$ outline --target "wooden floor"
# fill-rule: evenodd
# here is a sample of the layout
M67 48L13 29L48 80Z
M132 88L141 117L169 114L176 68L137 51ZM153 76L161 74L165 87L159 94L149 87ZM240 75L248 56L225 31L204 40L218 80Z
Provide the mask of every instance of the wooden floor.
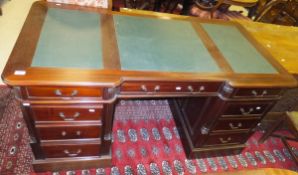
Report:
M208 175L297 175L297 173L293 171L283 169L269 168L261 168L263 169L249 170L245 170L234 172L215 173L208 173Z

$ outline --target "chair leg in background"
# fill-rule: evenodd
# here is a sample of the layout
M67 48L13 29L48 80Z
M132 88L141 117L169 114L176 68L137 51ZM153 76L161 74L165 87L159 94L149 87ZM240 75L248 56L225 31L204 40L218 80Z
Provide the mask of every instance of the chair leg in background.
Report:
M258 139L259 144L265 143L264 142L273 132L279 128L279 127L283 122L285 118L285 116L282 116L278 121L273 124L273 126L266 131L265 132L259 140Z

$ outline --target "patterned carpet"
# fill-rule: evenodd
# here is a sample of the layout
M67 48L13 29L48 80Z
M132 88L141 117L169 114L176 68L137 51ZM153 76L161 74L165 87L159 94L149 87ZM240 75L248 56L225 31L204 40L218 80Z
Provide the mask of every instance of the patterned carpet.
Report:
M116 108L113 132L113 144L112 148L113 158L113 166L108 168L102 168L85 170L39 173L41 174L56 175L60 174L73 175L111 174L115 175L122 174L141 174L139 175L152 174L156 175L161 174L169 175L172 174L199 174L209 172L213 172L232 171L265 167L283 168L298 171L298 169L293 162L279 140L272 138L261 145L257 145L257 140L262 133L258 132L247 142L247 147L241 154L233 156L220 156L211 158L190 160L186 159L177 129L175 124L167 101L163 100L159 100L151 101L147 100L145 101L120 101ZM29 174L33 174L31 165L32 155L28 142L28 133L25 127L18 103L7 88L0 88L1 107L0 111L3 115L0 119L0 175L13 174L18 174L22 175Z

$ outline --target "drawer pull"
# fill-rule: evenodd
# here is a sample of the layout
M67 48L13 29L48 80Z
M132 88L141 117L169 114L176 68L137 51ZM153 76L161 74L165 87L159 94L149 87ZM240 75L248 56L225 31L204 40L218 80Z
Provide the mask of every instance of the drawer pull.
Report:
M64 113L63 112L59 112L59 118L60 116L63 120L68 121L72 121L76 118L80 116L80 114L81 113L77 112L71 117L66 117Z
M240 122L236 125L238 126L234 126L234 124L233 123L229 123L230 128L233 129L238 129L242 127L242 123Z
M251 93L255 96L260 96L261 97L267 94L267 90L263 90L261 94L258 94L256 90L252 90Z
M64 152L67 156L72 157L78 156L81 152L81 149L79 149L74 153L70 153L68 149L65 149Z
M155 92L158 92L160 90L160 86L158 85L156 85L154 89Z
M67 134L67 132L66 131L62 131L61 134L62 136L66 136ZM81 131L76 131L76 135L79 136L81 135Z
M247 111L246 112L244 108L240 108L240 113L241 111L242 115L246 115L251 114L254 110L255 109L251 108Z
M204 135L208 134L209 132L209 128L208 128L204 126L202 127L201 128L201 134Z
M148 91L146 85L141 85L141 89L142 91L147 92Z
M62 131L61 134L62 136L66 136L67 135L66 131Z
M200 92L204 91L205 90L205 86L200 86L199 91Z
M58 96L63 96L63 94L60 89L56 89L55 91L55 95ZM70 95L72 97L77 95L78 94L78 90L73 90Z
M190 92L193 92L194 91L193 87L189 85L188 87L187 87Z
M182 87L181 86L177 86L175 89L177 90L175 91L181 91L182 89Z
M225 143L227 143L232 140L231 137L228 137L226 140L222 138L219 138L220 142L224 144Z

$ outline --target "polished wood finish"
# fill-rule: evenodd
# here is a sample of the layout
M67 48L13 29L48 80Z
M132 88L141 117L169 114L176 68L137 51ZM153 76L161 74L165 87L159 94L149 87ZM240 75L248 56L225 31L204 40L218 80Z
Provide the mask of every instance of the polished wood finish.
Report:
M226 72L233 72L232 68L227 62L224 57L220 52L216 45L208 35L201 25L198 23L193 22L192 24L193 26L196 30L199 36L201 37L204 44L209 51L212 55L215 60L223 71Z
M214 126L212 132L220 132L233 131L231 132L240 131L247 131L256 126L256 122L257 123L260 121L259 118L240 118L242 119L236 118L221 118L223 119L219 119L217 123Z
M101 145L99 144L93 144L95 143L89 144L83 141L81 144L75 143L77 144L69 144L66 142L62 143L64 144L47 144L43 143L41 146L45 155L46 158L52 158L71 157L82 157L98 155L100 154Z
M103 89L98 87L94 88L88 87L27 87L23 90L25 97L23 98L27 98L32 99L41 97L43 98L47 97L52 98L57 98L61 99L65 98L88 97L98 97L98 98L102 97L103 93Z
M43 140L73 139L95 138L100 138L101 134L101 125L95 123L91 124L81 123L76 122L76 124L60 124L50 125L40 124L36 125L36 129L40 139Z
M118 50L117 42L115 34L114 24L112 16L107 15L103 15L101 18L101 26L102 34L103 56L104 68L106 69L119 70L121 66L120 64L120 60ZM110 51L113 50L113 52Z
M48 122L53 121L51 122L68 121L91 121L98 121L101 123L102 118L103 114L103 105L87 104L83 104L85 105L32 105L30 109L30 112L36 123Z
M289 73L298 75L298 71L297 66L298 62L296 53L298 46L298 32L298 27L291 27L283 26L253 22L247 21L237 20L237 22L244 26L247 31L264 47L266 48L275 59L278 62L286 69Z
M239 102L235 103L228 103L225 108L223 112L222 117L241 116L250 116L261 115L270 107L272 103L270 102Z
M225 134L227 133L221 134L210 134L206 141L204 142L203 147L209 146L222 145L239 144L243 143L242 144L246 142L248 136L247 133L243 132L244 133L233 133Z
M281 96L282 90L279 88L260 88L256 89L252 88L244 88L240 89L236 92L235 92L234 96L237 97L254 97L252 98L259 97L263 98L266 97L276 97Z
M255 41L253 37L238 23L232 22L201 20L192 17L176 20L189 21L221 71L217 73L196 72L198 73L122 70L112 14L122 15L137 16L132 14L122 14L105 10L69 5L49 3L41 1L34 3L11 56L2 75L3 80L10 86L14 86L17 97L21 102L25 120L30 133L30 142L35 158L33 166L36 171L62 170L84 168L92 168L110 165L111 161L111 146L114 109L118 99L166 98L170 100L171 108L177 124L181 129L183 145L188 156L211 154L224 151L230 154L241 151L245 146L245 142L253 132L257 124L280 97L285 89L297 86L296 80L290 75L275 61L268 51ZM72 10L89 11L101 14L101 24L103 59L103 69L99 70L93 69L31 67L31 63L41 28L48 8L68 9ZM235 26L278 72L273 74L243 73L234 72L226 59L216 45L199 24L201 22L206 23ZM27 37L34 33L32 39ZM145 15L141 17L153 18ZM35 33L34 25L37 25ZM152 17L159 19L163 17ZM174 20L170 18L166 20Z
M121 85L120 89L122 94L129 93L135 93L133 92L140 93L153 92L157 93L162 92L172 92L170 93L177 92L187 92L194 93L199 92L203 93L208 92L217 92L221 86L221 82L188 82L190 83L182 82L168 82L168 83L161 81L160 82L154 81L128 81L130 82L125 82Z
M41 172L46 170L59 171L65 170L84 169L90 169L96 167L105 167L110 166L111 162L111 156L109 155L101 155L103 156L93 157L87 157L89 158L84 157L80 157L62 158L54 158L42 159L36 160L38 159L33 160L33 167L36 172Z
M241 170L233 172L228 172L212 173L208 174L211 175L240 175L238 174L245 175L293 175L298 174L294 171L288 170L287 169L269 168L257 168L259 169L249 170Z

